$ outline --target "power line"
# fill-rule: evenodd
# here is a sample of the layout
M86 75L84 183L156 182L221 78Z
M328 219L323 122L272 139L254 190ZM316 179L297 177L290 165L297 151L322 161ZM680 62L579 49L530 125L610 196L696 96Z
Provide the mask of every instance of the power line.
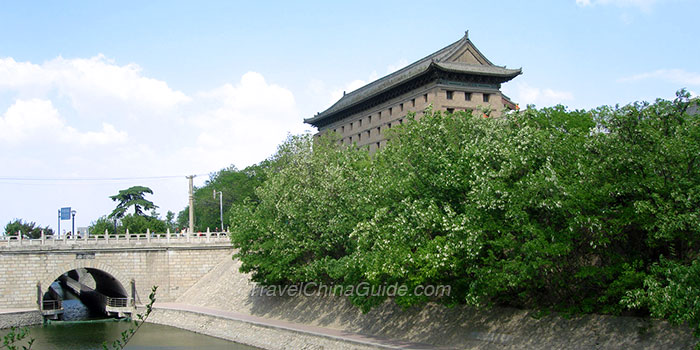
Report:
M74 178L53 178L31 177L4 177L0 176L0 180L27 181L81 181L85 180L96 181L126 180L147 179L154 179L173 178L180 177L184 179L185 175L170 175L168 176L162 176L140 177L115 177L99 178L95 177L91 178L90 177Z
M62 178L53 177L38 177L16 176L0 176L0 184L36 185L58 185L67 183L82 184L90 184L109 183L142 180L149 180L182 179L186 178L186 175L163 175L159 176L122 177L78 177L70 178L66 177ZM203 176L209 174L199 174L196 176Z

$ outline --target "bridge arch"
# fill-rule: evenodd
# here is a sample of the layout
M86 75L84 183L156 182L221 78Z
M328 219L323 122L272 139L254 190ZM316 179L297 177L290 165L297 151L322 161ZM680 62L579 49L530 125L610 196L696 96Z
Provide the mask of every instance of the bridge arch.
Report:
M128 278L116 269L106 264L92 260L84 259L86 260L79 260L57 267L50 272L44 275L44 277L39 281L42 292L46 292L51 284L62 275L70 271L80 269L82 268L92 270L98 270L107 274L114 278L119 283L126 293L128 293L128 289L130 285L131 279Z

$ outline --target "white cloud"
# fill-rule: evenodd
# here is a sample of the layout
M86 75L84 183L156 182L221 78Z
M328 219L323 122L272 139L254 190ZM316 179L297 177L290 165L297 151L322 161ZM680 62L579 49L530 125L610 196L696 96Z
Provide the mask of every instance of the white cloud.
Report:
M19 100L9 107L0 120L0 141L4 141L12 143L17 143L43 131L46 132L64 128L63 122L60 118L58 111L54 108L51 102L46 100L33 99L28 101Z
M622 8L636 8L644 12L651 12L655 4L659 2L659 0L576 0L576 4L581 7L589 7L601 5L602 6L607 5L611 5Z
M219 170L232 164L241 168L261 161L273 154L289 133L299 133L312 128L303 123L294 94L289 89L267 81L261 73L249 72L236 81L190 95L171 89L165 81L146 76L141 68L134 64L121 65L99 55L91 58L66 59L59 57L43 63L19 62L12 58L0 58L0 95L5 103L0 108L0 163L13 165L0 170L0 175L32 177L128 177L201 174ZM0 213L11 216L26 217L35 212L46 216L38 221L45 223L53 222L56 207L68 204L78 208L84 220L94 220L114 207L108 197L119 189L138 184L148 185L158 194L153 196L162 211L180 209L186 204L187 180L179 178L170 183L141 181L98 187L85 183L71 187L71 195L67 197L63 187L38 186L34 196L41 196L42 206L18 212L8 205L0 206ZM8 203L26 196L25 187L12 184L0 184Z
M100 55L88 59L66 59L59 57L42 64L16 61L12 58L0 59L0 91L9 96L14 95L16 102L0 115L0 143L22 145L34 137L32 147L50 149L52 143L69 144L78 146L120 144L106 154L85 156L98 166L103 164L101 157L122 165L118 168L125 170L152 165L156 159L167 174L171 166L162 160L168 160L178 168L182 161L178 155L196 163L198 171L213 171L233 163L242 166L259 162L272 154L289 133L299 133L308 128L303 124L293 93L280 85L268 83L261 74L254 72L245 73L237 84L227 84L189 96L169 88L166 82L144 76L140 67L134 64L118 65ZM78 151L84 154L94 152L90 147ZM152 118L159 114L169 119Z
M631 82L645 80L660 80L683 85L694 85L692 86L700 85L700 73L690 72L680 69L661 69L650 72L647 72L619 79L620 82Z
M142 76L141 68L137 64L117 65L101 54L91 58L66 59L58 57L40 65L27 62L18 62L11 58L0 59L0 91L4 90L17 92L21 96L29 96L47 99L53 93L66 97L76 111L84 116L109 111L123 115L132 115L144 110L157 114L165 113L177 106L190 100L184 93L172 90L165 82Z
M342 98L345 94L350 93L380 78L381 78L376 71L372 71L366 79L356 79L346 83L341 86L330 87L324 82L318 79L314 79L310 81L307 89L309 94L313 96L315 100L327 101L320 106L324 110L332 105ZM386 69L386 76L400 69L405 67L410 63L405 59L401 59L393 64L388 65Z
M349 93L374 81L378 79L379 77L376 71L372 71L366 80L358 79L351 81L347 83L342 87L332 89L330 93L329 99L333 104L340 99L345 93Z
M409 63L407 60L402 58L394 64L390 64L387 68L387 74L390 74L399 70L407 66Z
M274 153L278 144L282 142L288 133L301 133L305 127L298 112L294 96L288 89L275 84L269 84L262 75L256 72L247 72L236 85L229 84L198 94L198 99L194 103L207 107L190 118L187 122L198 131L195 144L182 150L182 157L189 159L198 153L196 162L207 162L218 167L223 167L231 164L233 160L237 160L236 164L245 165L259 162ZM204 169L212 169L211 165Z
M126 132L116 130L114 126L104 122L102 131L97 132L93 131L81 132L65 124L58 111L50 100L31 99L29 100L18 100L11 106L7 110L0 119L0 140L13 144L31 140L36 143L51 141L67 144L90 145L102 145L126 142L127 138Z
M89 145L98 145L119 144L127 142L128 138L127 133L123 131L117 131L115 127L109 123L103 122L102 125L102 130L98 132L92 131L81 133L72 128L68 128L63 138L65 142L70 142L70 140L76 140L79 144L84 146Z
M219 100L225 107L254 112L261 109L270 110L274 112L286 111L295 104L294 97L291 91L274 84L268 84L260 73L254 72L247 72L241 78L240 82L235 86L227 84L209 91L199 93L198 96L208 99L212 99Z
M515 84L515 90L513 98L521 106L533 104L539 107L556 105L565 103L573 100L574 98L572 92L555 90L550 88L539 88L531 86L523 82L519 82Z

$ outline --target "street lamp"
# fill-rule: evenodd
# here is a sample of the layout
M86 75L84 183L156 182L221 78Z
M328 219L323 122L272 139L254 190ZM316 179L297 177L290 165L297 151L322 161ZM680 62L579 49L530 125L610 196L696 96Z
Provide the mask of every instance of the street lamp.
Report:
M76 238L75 227L75 220L76 210L72 210L71 212L72 216L72 227L71 234L72 234L74 239Z
M220 217L221 227L220 225L221 231L219 232L224 232L223 216L223 212L222 197L223 196L222 191L218 191L220 201ZM215 198L216 200L217 192L214 188L213 193L214 200Z

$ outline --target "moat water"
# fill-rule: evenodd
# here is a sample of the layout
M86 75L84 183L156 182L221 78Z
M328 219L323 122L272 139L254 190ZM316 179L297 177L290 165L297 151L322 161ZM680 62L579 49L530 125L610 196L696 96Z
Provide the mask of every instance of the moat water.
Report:
M121 333L133 326L133 322L106 319L104 315L92 311L87 307L72 293L65 291L56 283L51 286L56 289L63 299L64 314L61 321L53 321L45 325L28 327L30 334L29 338L36 339L31 349L42 350L103 350L102 344L106 342L109 347L114 340L121 339ZM168 326L144 323L125 348L131 350L253 350L258 348L248 346ZM1 337L8 331L0 331Z
M30 337L36 339L31 349L44 350L102 350L103 341L109 344L114 340L119 339L121 332L130 327L133 323L108 321L97 322L93 321L76 323L68 322L59 322L41 326L29 327ZM136 333L125 349L130 350L219 350L253 350L257 348L239 344L216 338L172 327L145 323Z

